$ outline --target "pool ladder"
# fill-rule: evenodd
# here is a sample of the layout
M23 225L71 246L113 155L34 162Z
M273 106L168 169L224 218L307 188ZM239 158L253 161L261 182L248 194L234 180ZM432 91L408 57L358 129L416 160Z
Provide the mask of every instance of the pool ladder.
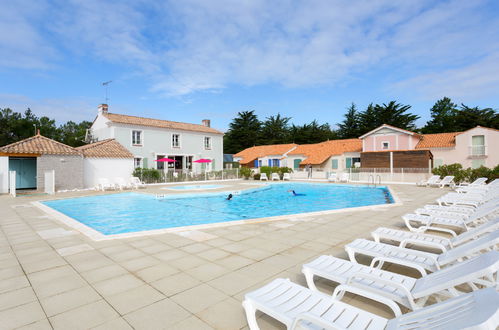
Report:
M382 176L378 175L375 176L371 174L368 178L368 186L370 186L372 181L373 188L374 187L378 186L376 185L381 185L381 177Z

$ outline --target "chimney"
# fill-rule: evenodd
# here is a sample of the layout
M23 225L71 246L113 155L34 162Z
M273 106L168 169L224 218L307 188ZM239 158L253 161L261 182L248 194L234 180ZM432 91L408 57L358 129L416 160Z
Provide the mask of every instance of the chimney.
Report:
M210 127L211 124L209 119L205 119L203 120L202 121L202 125L208 127Z
M108 105L106 104L100 104L98 107L98 114L107 114L108 112Z

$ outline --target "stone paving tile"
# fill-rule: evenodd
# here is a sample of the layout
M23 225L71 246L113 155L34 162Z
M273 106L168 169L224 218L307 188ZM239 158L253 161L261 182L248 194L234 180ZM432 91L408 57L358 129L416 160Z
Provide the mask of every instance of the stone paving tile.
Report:
M222 292L206 284L202 284L182 292L169 298L190 312L194 314L203 310L210 306L228 298L228 296Z
M141 308L149 305L165 298L167 298L161 293L152 287L148 285L144 285L107 297L106 296L106 301L118 311L122 315L123 315Z
M199 317L211 326L216 329L224 330L239 329L245 326L247 323L244 311L241 306L241 302L233 298L229 298L224 300L210 306L202 311L197 313ZM220 317L220 315L224 315L224 317Z
M0 311L11 308L26 304L30 302L37 301L37 298L33 291L32 287L24 287L24 288L16 290L9 291L0 295Z
M22 275L21 276L17 276L13 277L0 281L0 294L11 291L19 289L30 286L30 284L27 279L26 276Z
M202 265L185 271L186 273L203 282L205 282L229 272L230 271L226 268L213 263L207 263Z
M169 297L180 292L187 290L201 283L200 281L193 277L185 273L180 273L164 278L154 282L150 283L153 287L157 289L167 296Z
M69 247L60 248L56 250L59 255L63 256L67 256L77 254L85 251L94 250L94 248L87 244L79 244L81 245L67 246Z
M99 301L88 304L54 316L49 318L51 323L55 329L87 329L101 324L118 317L119 316L117 312L103 300L99 300Z
M171 300L167 298L160 301L130 313L124 316L125 320L135 329L168 329L170 326L188 318L191 314L180 306Z
M208 330L215 329L210 326L195 316L192 316L188 318L173 325L169 326L169 330L194 330L192 329L201 330Z
M98 326L91 328L93 330L128 330L128 329L132 330L133 328L129 325L127 321L120 317L106 322Z
M153 257L149 256L144 256L138 258L125 261L121 263L121 265L130 271L135 272L140 270L146 268L157 265L161 263L161 261Z
M100 294L105 296L109 296L132 289L140 286L144 284L144 282L134 276L130 274L127 274L112 278L94 283L92 285Z
M43 319L41 320L36 322L17 328L19 330L51 330L53 329L48 320L49 319Z
M169 265L165 263L161 263L151 267L145 268L135 272L135 275L141 279L145 282L150 283L169 276L180 272L180 270Z
M47 315L50 317L90 303L95 302L101 299L101 297L92 287L88 286L83 286L83 287L68 291L55 295L46 298L42 298L40 301Z
M227 257L222 259L216 260L215 263L224 267L232 270L236 270L248 265L249 265L255 262L255 260L250 259L237 255L231 255Z
M39 303L36 301L5 310L0 312L0 329L12 329L27 325L46 318L46 317Z
M220 249L215 248L211 248L211 249L203 251L204 252L197 253L197 256L201 257L207 260L212 261L218 260L230 255L231 254L227 252Z
M129 272L122 267L116 264L112 264L110 265L94 269L84 272L80 273L83 278L90 283L94 283L122 275L126 274Z

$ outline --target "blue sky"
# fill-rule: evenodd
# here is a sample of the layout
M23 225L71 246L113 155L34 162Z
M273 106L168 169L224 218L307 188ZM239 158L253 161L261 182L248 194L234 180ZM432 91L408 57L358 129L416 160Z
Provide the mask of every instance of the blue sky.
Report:
M214 127L224 130L238 111L255 110L261 119L279 112L299 125L316 119L333 125L341 120L347 106L354 101L361 110L371 102L382 103L394 100L413 106L413 112L421 116L420 125L429 118L429 109L436 100L445 96L472 106L499 108L499 1L395 1L391 0L341 1L186 0L180 1L100 1L96 0L34 1L0 1L0 108L9 107L20 112L29 107L37 114L56 118L59 122L93 120L98 104L104 101L102 82L110 80L110 111L120 113L196 123L208 117Z

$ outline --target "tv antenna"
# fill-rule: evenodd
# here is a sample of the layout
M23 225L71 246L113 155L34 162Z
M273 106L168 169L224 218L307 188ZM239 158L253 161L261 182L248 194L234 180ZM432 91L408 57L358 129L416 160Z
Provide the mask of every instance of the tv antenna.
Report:
M108 104L108 100L109 100L108 96L108 92L109 84L113 81L105 81L107 82L103 82L102 85L105 86L105 103Z

